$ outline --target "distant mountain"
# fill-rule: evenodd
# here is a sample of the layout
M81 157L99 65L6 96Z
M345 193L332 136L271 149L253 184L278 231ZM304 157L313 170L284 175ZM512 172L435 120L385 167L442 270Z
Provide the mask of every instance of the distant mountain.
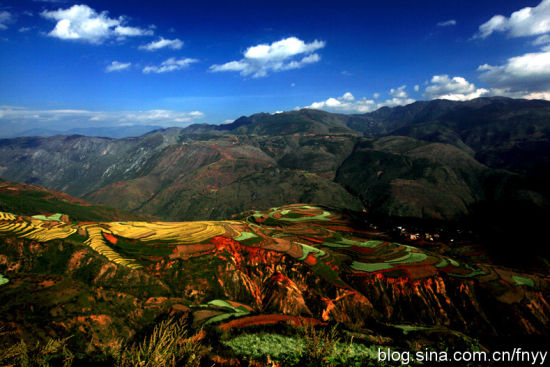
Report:
M354 151L339 168L336 180L353 193L359 196L371 211L388 215L423 218L432 218L448 220L458 218L467 215L472 204L485 198L484 179L492 170L475 160L471 155L449 144L433 143L402 136L391 136L382 138L361 140L355 147Z
M267 208L287 202L313 202L343 208L363 210L362 203L343 188L326 177L304 169L290 169L278 163L277 157L269 154L258 146L258 142L234 137L223 137L213 140L207 139L168 147L149 159L134 178L122 181L117 181L85 196L89 200L100 203L117 202L119 207L129 210L137 210L165 218L173 218L189 220L195 219L222 218L249 208L256 209ZM330 167L325 163L319 169L333 177L334 172L326 172ZM329 160L337 158L330 155L325 158ZM338 166L334 163L333 170Z
M317 110L304 109L297 111L292 111L273 114L262 113L253 115L249 117L241 117L232 123L218 126L218 130L223 130L230 131L237 134L274 135L306 134L311 133L316 134L351 133L355 134L357 133L346 125L346 119L344 116Z
M520 231L537 233L541 215L550 212L550 102L493 97L463 102L440 100L416 102L406 106L383 108L371 113L356 115L335 114L307 109L274 114L262 113L240 118L227 125L196 124L185 128L158 129L136 138L117 139L68 136L21 138L0 140L0 174L11 180L38 184L97 202L168 219L220 219L246 208L264 209L281 204L306 201L355 210L365 209L372 214L451 221L479 218L475 223L486 223L493 218L495 228L503 221ZM509 232L503 230L500 236L505 238Z
M92 137L97 137L122 138L139 136L160 128L159 126L149 125L135 125L131 126L101 127L88 127L76 128L65 130L59 130L35 128L27 130L8 136L12 138L19 137L49 136L60 135L80 135Z

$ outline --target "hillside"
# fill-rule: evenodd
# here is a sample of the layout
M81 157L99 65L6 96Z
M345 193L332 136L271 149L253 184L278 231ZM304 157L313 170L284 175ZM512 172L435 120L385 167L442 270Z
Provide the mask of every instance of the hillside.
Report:
M437 241L418 242L413 246L395 242L386 234L373 231L350 216L329 208L300 204L244 213L232 221L186 222L120 222L68 223L0 213L0 273L8 282L0 286L1 344L13 345L23 338L30 345L52 338L61 339L72 336L64 342L77 360L114 362L119 354L149 334L153 326L167 319L180 320L188 336L195 335L198 354L204 363L228 365L248 357L264 366L270 357L230 341L255 339L274 351L278 340L288 341L295 346L270 358L281 361L300 356L296 348L308 340L296 326L338 324L338 335L354 348L342 355L344 365L357 361L375 361L377 347L416 351L418 345L438 347L500 349L508 338L514 338L516 346L543 345L550 335L548 320L550 316L547 269L542 272L509 269L492 264L483 249L474 244L453 244Z
M96 202L159 217L167 220L224 219L233 213L250 209L262 210L287 203L310 202L385 216L464 222L482 232L489 229L487 240L496 235L501 240L508 238L511 227L515 237L527 235L533 240L542 234L542 218L550 212L550 102L491 97L462 102L441 100L425 101L392 108L384 107L374 112L360 115L346 115L306 109L274 114L260 113L220 126L202 124L181 128L159 129L137 138L117 139L74 136L35 137L0 140L0 174L10 180L37 184Z
M0 178L0 211L28 216L38 215L47 216L57 213L62 213L68 216L71 221L133 220L151 218L150 216L145 216L113 208L107 206L95 205L61 192L49 190L39 186L29 184L17 183L6 181Z

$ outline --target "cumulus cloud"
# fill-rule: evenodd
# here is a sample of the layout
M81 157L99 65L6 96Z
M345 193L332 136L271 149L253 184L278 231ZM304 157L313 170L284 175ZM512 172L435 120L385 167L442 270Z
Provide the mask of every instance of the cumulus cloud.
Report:
M482 88L476 88L474 84L467 81L465 78L456 76L451 78L447 75L434 75L425 90L423 96L432 99L445 99L457 101L465 101L480 97L488 94L489 90Z
M293 69L297 69L319 61L320 57L315 51L325 47L325 42L316 40L310 43L307 43L295 37L291 37L269 44L263 44L252 46L246 49L241 60L231 61L223 64L210 66L210 70L214 72L234 71L239 72L243 76L251 75L255 78L267 76L271 72L275 72Z
M510 58L502 65L493 66L486 64L479 66L477 70L481 72L480 79L491 86L494 94L504 95L514 97L534 98L533 96L543 96L546 100L550 89L550 49L545 49L540 52L530 53Z
M535 7L526 7L512 13L510 17L506 17L502 15L496 15L486 22L481 25L478 32L474 37L479 38L485 38L495 32L506 32L509 37L517 37L539 35L550 32L550 0L542 0L540 4Z
M189 65L199 61L196 59L186 58L177 59L173 57L166 60L157 66L148 66L143 69L143 73L147 74L150 73L162 73L175 71L183 69L188 67Z
M391 106L389 107L395 106L406 105L415 102L415 99L409 98L408 94L405 90L407 85L402 85L401 87L395 88L390 89L389 94L391 98L387 99L383 102L379 103L379 107L386 106Z
M416 101L413 99L409 98L405 90L406 86L404 85L400 87L389 90L390 98L382 102L377 102L372 99L368 99L364 97L359 99L355 98L352 93L348 92L339 97L331 97L323 101L315 102L305 108L325 110L334 112L351 113L365 113L373 111L381 107L388 106L407 105ZM374 97L375 99L379 97L379 93L374 93Z
M153 35L153 30L128 26L126 18L122 16L115 18L110 18L106 11L99 13L93 9L86 5L75 5L66 9L59 9L55 11L42 11L41 16L47 19L52 20L57 22L53 30L48 33L49 36L65 40L79 40L99 44L110 38L123 38L127 37Z
M6 11L0 11L0 30L4 30L8 28L7 25L9 23L14 19L12 19L12 15L10 12Z
M108 72L120 71L128 69L131 65L131 63L130 62L126 63L122 63L117 61L113 61L111 64L106 67L105 71Z
M139 46L139 49L149 51L155 51L164 48L169 48L174 50L178 50L182 48L183 47L183 43L182 41L178 39L174 39L172 40L161 37L158 41L153 41L147 44Z
M374 100L363 98L356 100L352 93L347 92L341 96L336 98L332 97L324 101L315 102L305 108L327 110L336 112L353 113L364 113L369 112L376 109L377 104Z
M457 24L456 20L452 19L444 21L441 22L438 22L437 25L438 26L442 27L453 26Z
M405 91L406 85L403 85L399 87L394 89L395 88L390 89L390 90L389 94L393 97L402 99L403 98L407 98L407 92Z
M42 127L50 129L66 130L70 128L92 126L96 127L111 126L148 125L169 126L186 126L199 120L205 117L203 113L199 111L182 112L178 111L155 109L157 110L135 111L100 111L78 110L34 110L9 106L0 106L0 125L5 127L8 126L13 130L24 130Z

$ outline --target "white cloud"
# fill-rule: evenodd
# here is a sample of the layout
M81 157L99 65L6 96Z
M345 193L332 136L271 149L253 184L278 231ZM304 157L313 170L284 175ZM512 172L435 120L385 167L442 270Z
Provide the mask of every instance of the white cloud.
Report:
M377 103L373 100L368 99L364 98L357 100L355 98L349 91L343 95L337 98L331 97L324 101L315 102L305 108L327 110L336 112L353 113L364 113L369 112L377 108Z
M310 43L307 43L295 37L290 37L273 43L269 45L263 44L249 47L244 53L244 58L237 61L232 61L219 65L211 65L210 70L214 72L233 71L237 71L243 76L251 75L255 78L267 76L271 72L275 72L300 68L308 64L314 63L320 61L320 56L313 52L324 47L326 42L316 40ZM299 55L304 55L300 59Z
M550 92L533 92L522 96L522 98L529 99L538 99L549 100L550 102Z
M126 63L122 63L117 61L113 61L111 64L106 67L105 71L108 72L121 71L127 69L131 66L131 63L130 62Z
M187 124L191 123L195 120L202 118L206 115L199 111L183 112L177 112L169 110L148 110L150 111L127 112L120 117L129 122L134 121L142 123L154 123L169 126L175 124Z
M407 97L407 93L405 91L406 85L403 85L395 89L394 88L390 89L389 95L390 94L392 97L397 98L405 98Z
M177 59L173 57L168 59L163 62L158 66L148 66L143 69L143 73L147 74L150 73L162 73L175 71L183 69L188 67L189 65L199 61L196 59L186 58Z
M474 84L461 77L456 76L450 79L448 75L434 75L431 80L429 85L426 88L423 95L430 99L445 99L457 101L465 101L480 97L489 93L488 89L480 88L476 88Z
M436 23L438 24L436 25L442 27L453 26L457 24L456 20L452 19L449 20Z
M112 126L144 125L173 126L186 126L199 120L206 116L200 111L183 112L168 110L124 111L100 111L78 110L32 110L23 108L8 106L0 106L0 126L9 126L13 130L17 130L21 131L32 128L43 127L51 129L65 130L76 127L95 126L93 127Z
M373 97L374 99L378 99L380 97L380 93L373 93Z
M414 91L417 92L418 92L420 88L419 85L415 85L414 87Z
M550 48L541 50L541 52L529 53L519 56L509 58L505 64L497 66L493 66L486 64L479 66L477 70L481 72L480 79L492 87L492 93L514 97L525 97L537 95L544 96L550 92Z
M127 22L126 18L122 16L118 18L110 18L106 11L99 13L86 5L75 5L66 9L61 9L54 11L43 11L41 14L44 18L57 21L56 26L47 35L65 40L79 40L99 44L110 38L122 38L136 36L152 35L153 31L149 29L145 29L127 26Z
M395 106L406 105L415 102L415 99L409 98L408 94L405 90L407 85L402 85L401 87L395 88L390 89L389 94L392 98L388 99L385 101L378 104L379 107L386 106Z
M550 36L549 34L545 34L538 37L533 41L533 45L537 46L539 45L543 45L549 43L550 43Z
M406 86L401 86L401 87L390 90L389 95L393 97L383 102L377 102L372 99L368 99L364 97L360 99L355 98L352 93L348 92L339 97L331 97L323 101L315 102L305 108L325 110L334 112L351 113L365 113L373 111L384 106L393 106L410 104L416 101L414 99L410 99L405 91ZM379 94L375 92L374 99L378 98Z
M8 28L6 24L11 22L13 20L12 15L10 12L6 11L0 11L0 30L4 30Z
M536 98L549 99L550 89L550 0L543 0L535 7L526 7L512 13L509 18L501 15L496 15L479 27L479 31L475 37L485 38L497 31L504 32L510 37L539 36L532 41L533 46L541 46L541 50L509 58L504 64L494 66L488 64L480 65L477 70L481 73L479 78L491 87L491 94L501 95L519 98Z
M30 31L32 29L29 27L22 27L17 31L21 32L21 33Z
M183 43L182 41L178 39L174 39L172 40L161 37L158 41L153 41L145 45L143 45L139 46L139 49L149 51L155 51L164 48L169 48L174 50L178 50L182 48L183 47Z
M491 19L480 26L478 33L473 37L480 38L486 38L494 32L506 32L509 37L517 37L539 35L550 32L550 0L542 0L540 4L535 7L526 7L512 13L509 18L501 15L494 15Z

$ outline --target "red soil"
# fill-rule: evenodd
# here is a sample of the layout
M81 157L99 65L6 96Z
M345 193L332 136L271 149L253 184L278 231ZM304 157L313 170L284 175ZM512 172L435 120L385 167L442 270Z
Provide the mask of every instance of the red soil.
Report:
M261 315L245 317L230 321L218 326L221 330L226 330L234 328L243 328L251 326L275 324L281 322L285 322L295 327L322 325L326 325L327 324L313 318L296 316L273 314L271 315Z

